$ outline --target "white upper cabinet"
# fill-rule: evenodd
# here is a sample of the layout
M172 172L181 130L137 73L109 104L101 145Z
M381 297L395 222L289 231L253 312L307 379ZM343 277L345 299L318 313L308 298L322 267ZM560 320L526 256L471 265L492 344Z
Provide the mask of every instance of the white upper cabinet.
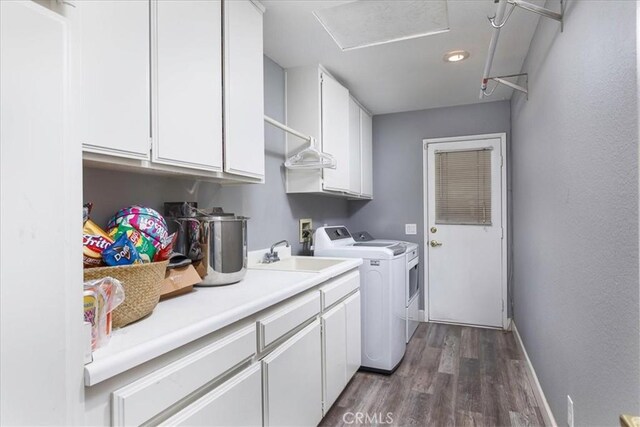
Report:
M322 150L333 155L336 159L338 166L334 169L327 168L323 170L324 177L323 188L329 190L349 192L350 186L349 163L349 104L350 100L348 90L324 72L321 77L322 117Z
M350 97L348 89L343 86L323 68L323 66L290 68L286 72L286 85L287 124L294 129L318 140L318 146L322 151L335 157L337 164L336 169L286 170L287 193L317 193L359 199L368 199L372 197L371 184L371 118L355 98ZM286 157L293 155L310 144L306 141L291 135L287 135Z
M358 195L362 193L362 178L363 176L361 166L361 136L360 132L361 124L361 109L357 102L352 98L350 98L349 105L349 155L350 163L349 172L350 180L349 189L352 194Z
M189 175L220 181L264 182L265 164L264 141L263 11L261 3L247 0L125 0L119 1L75 1L71 10L72 32L74 131L83 146L85 160L108 166L153 170L160 173Z
M362 184L361 191L363 196L369 198L373 197L373 170L372 147L372 117L365 111L361 109L360 116L361 153L361 162Z
M152 81L154 90L153 103L153 145L152 158L154 162L209 171L223 171L222 149L222 1L197 1L193 0L169 1L152 1Z
M224 2L224 43L225 47L224 86L224 107L225 115L224 138L224 170L228 173L254 178L263 179L265 168L264 143L264 85L263 62L263 11L258 5L248 0L234 0Z
M71 45L74 116L73 120L76 136L83 145L85 151L137 159L148 159L150 152L150 113L149 0L130 0L126 1L75 1L72 20Z

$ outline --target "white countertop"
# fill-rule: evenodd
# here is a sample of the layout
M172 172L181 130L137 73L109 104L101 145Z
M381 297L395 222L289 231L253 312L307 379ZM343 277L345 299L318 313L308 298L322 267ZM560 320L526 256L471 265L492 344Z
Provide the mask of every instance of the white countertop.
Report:
M362 259L344 259L344 262L318 273L257 270L249 269L244 279L236 284L217 287L196 287L191 293L160 302L151 315L143 320L114 331L108 345L95 351L93 355L93 361L84 367L85 385L90 386L110 378L258 312L357 267L362 263Z

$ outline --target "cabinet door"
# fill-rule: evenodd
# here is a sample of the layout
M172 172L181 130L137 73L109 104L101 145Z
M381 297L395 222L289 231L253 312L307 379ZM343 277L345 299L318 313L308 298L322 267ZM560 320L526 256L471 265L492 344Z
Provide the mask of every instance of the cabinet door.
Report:
M321 356L321 338L319 321L315 320L272 353L263 359L264 426L315 426L321 421L322 415Z
M222 171L222 6L220 1L164 0L153 2L153 82L154 90L153 105L154 139L153 162L211 171Z
M349 172L349 91L326 74L322 73L321 93L322 99L322 150L334 156L337 162L337 169L323 169L324 178L323 189L328 190L349 192L350 177Z
M350 180L349 189L351 193L358 195L362 193L362 181L361 158L361 147L360 120L361 108L354 100L350 98L349 105L349 147L350 171L349 169Z
M361 311L360 290L344 301L346 318L346 363L347 383L361 366Z
M161 425L178 426L257 426L262 425L262 392L260 363L256 363L235 376L162 423Z
M370 116L362 110L360 110L360 139L362 158L362 194L366 196L373 197L373 124Z
M224 38L225 48L224 83L225 96L224 155L225 172L260 179L264 178L265 157L264 148L264 94L263 57L263 22L262 11L250 0L234 0L224 2L225 26Z
M345 307L344 303L341 303L321 316L323 337L323 363L324 385L324 413L326 414L346 385L347 379L346 365L347 349L346 322Z
M71 41L73 68L72 83L74 87L74 124L76 136L83 145L85 151L139 159L149 159L150 149L150 113L149 0L130 0L126 1L76 1L71 20L72 24Z
M372 117L365 112L361 110L360 115L360 124L362 163L362 194L371 197L373 196L373 175L372 168L373 164L372 153Z

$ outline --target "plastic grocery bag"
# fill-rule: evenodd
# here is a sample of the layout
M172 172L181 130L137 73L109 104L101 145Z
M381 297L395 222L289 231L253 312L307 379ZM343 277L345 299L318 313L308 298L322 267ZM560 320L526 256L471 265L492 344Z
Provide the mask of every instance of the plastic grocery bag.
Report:
M109 277L84 282L84 320L90 323L92 332L91 337L91 343L92 351L107 344L111 336L112 311L124 301L125 296L122 284L116 279Z

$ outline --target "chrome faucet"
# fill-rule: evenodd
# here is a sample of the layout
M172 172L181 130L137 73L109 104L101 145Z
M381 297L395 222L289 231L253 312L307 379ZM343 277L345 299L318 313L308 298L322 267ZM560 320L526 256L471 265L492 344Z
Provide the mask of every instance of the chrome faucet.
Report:
M278 246L285 244L286 248L290 246L289 242L286 240L282 240L273 244L270 249L270 252L265 254L263 258L263 263L267 263L267 264L275 262L280 261L280 259L278 255L278 252L274 252L274 249Z

